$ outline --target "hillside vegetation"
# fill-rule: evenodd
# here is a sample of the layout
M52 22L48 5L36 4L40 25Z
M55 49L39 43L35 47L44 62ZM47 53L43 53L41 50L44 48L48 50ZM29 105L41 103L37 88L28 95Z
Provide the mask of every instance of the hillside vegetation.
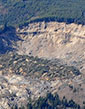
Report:
M49 92L45 98L40 97L37 101L36 100L34 104L30 102L30 103L27 104L27 109L67 109L65 108L74 109L80 109L80 106L77 104L72 100L67 101L67 98L66 100L65 95L61 101L59 97L59 96L56 92L55 96L50 93ZM12 109L18 109L18 107L16 104L13 108L12 106ZM19 109L25 109L25 107L23 106Z
M50 78L56 77L57 76L63 78L70 78L75 75L76 76L81 74L79 70L73 66L63 65L62 62L59 62L61 61L56 59L55 61L51 62L50 60L46 60L35 57L35 58L31 56L32 57L26 56L24 56L11 53L9 54L10 53L2 55L0 57L0 64L1 62L0 67L1 65L0 70L1 70L3 74L7 73L7 71L11 72L9 71L10 69L16 74L23 74L25 73L29 75L29 74L32 75L34 74L35 75L39 77L45 73L47 73L47 76L50 76ZM35 74L37 73L38 75Z
M41 59L37 57L30 56L24 55L23 56L12 52L6 54L0 55L0 87L1 85L0 94L0 107L3 107L3 109L56 109L68 109L66 108L73 109L81 109L80 106L84 106L85 101L85 97L83 96L85 91L85 86L84 81L85 83L85 78L83 77L81 72L76 68L74 66L70 66L66 64L63 64L61 60L58 59L52 60ZM52 93L53 94L48 94L48 93ZM57 91L58 95L56 93ZM28 102L28 107L27 105ZM20 107L22 108L17 108Z
M47 0L41 0L43 1L37 0L0 0L0 24L8 23L8 25L13 25L17 26L25 24L31 21L31 22L34 21L60 21L60 22L64 21L68 23L71 23L72 22L85 24L85 0L49 0L51 1Z

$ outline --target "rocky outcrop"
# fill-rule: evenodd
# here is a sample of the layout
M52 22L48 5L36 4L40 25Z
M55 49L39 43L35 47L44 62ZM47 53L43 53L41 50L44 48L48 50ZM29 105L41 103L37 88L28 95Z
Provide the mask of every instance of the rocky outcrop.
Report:
M60 97L66 96L68 100L69 99L72 99L76 101L77 103L82 105L83 101L84 101L85 97L81 97L84 95L85 87L84 89L85 85L84 83L85 79L84 77L78 69L72 66L69 66L58 59L53 60L49 60L41 59L37 57L33 58L35 57L24 55L19 55L15 53L9 52L11 53L3 54L5 55L0 55L0 108L3 109L11 109L11 107L17 105L18 107L22 106L26 106L30 99L34 102L35 101L41 96L43 97L48 93L50 92L54 94L57 92L59 93ZM78 94L76 91L74 94L74 89L78 90ZM70 96L67 96L67 92L68 90L68 95ZM79 102L76 100L80 100L80 102ZM76 98L75 100L75 96L77 96ZM71 90L71 94L70 92Z
M64 95L68 100L73 99L74 101L82 106L84 104L82 104L85 100L85 48L85 26L74 24L69 24L54 22L44 23L46 22L40 22L38 23L32 23L22 29L18 28L14 38L12 35L9 39L5 36L5 35L1 33L1 43L3 43L3 38L8 44L7 40L11 43L11 47L16 49L17 54L12 52L1 55L0 56L0 108L3 109L11 109L12 106L17 105L18 105L18 107L22 106L26 106L27 102L31 99L33 101L37 100L40 96L44 96L49 92L53 93L54 95L56 92L60 95L61 99ZM18 39L16 41L16 35ZM8 34L9 35L7 31L6 34Z
M37 23L32 23L27 26L28 27L23 27L23 29L17 29L18 33L20 33L20 37L24 40L17 43L18 47L17 49L19 54L25 54L35 56L37 56L41 58L49 58L47 59L58 58L64 60L66 62L71 65L74 65L81 69L81 71L85 72L85 24L84 26L75 24L69 24L54 22L44 23L46 22L41 22Z
M3 78L8 82L4 82L6 81L0 79L0 108L3 109L11 109L12 106L17 105L18 105L18 107L22 106L26 106L30 99L30 97L32 101L33 101L37 100L40 96L45 97L48 92L52 92L53 94L57 92L58 92L61 98L65 95L68 100L72 99L76 101L75 102L80 104L81 106L82 104L85 99L84 95L83 97L85 90L85 86L84 82L85 80L82 76L78 76L72 79L64 79L60 80L62 79L56 77L51 80L45 78L47 77L43 76L42 78L33 78L29 76L27 77L21 76L23 75L19 75L11 74L12 75L7 74L9 75L4 75ZM2 78L1 74L0 77ZM80 86L81 84L81 88ZM74 91L75 89L75 93Z

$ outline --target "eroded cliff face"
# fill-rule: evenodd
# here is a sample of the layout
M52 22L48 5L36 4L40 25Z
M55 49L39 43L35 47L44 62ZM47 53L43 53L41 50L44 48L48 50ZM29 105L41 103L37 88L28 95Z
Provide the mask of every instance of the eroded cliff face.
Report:
M41 22L37 23L32 23L22 29L18 28L17 31L12 32L10 33L11 29L10 31L0 35L1 38L4 45L6 45L6 42L11 42L11 48L12 48L19 54L17 54L12 51L11 52L6 54L0 55L0 108L3 109L12 109L10 108L14 105L22 106L20 105L26 105L30 98L34 100L38 99L40 96L44 96L49 92L53 93L53 94L57 92L60 96L62 99L64 95L68 100L73 99L74 101L82 106L83 105L83 101L85 101L85 49L85 24L84 26L75 24L69 24L54 22L44 23L46 22ZM50 60L46 60L41 58L51 59ZM10 44L7 44L8 48ZM12 35L13 32L13 37Z
M77 67L81 69L81 71L85 72L85 24L84 26L75 24L69 24L54 22L44 23L46 22L41 22L37 23L32 23L27 26L28 27L23 27L23 29L17 29L17 30L20 35L20 37L24 40L22 41L18 41L17 46L17 52L20 54L24 54L28 55L37 56L41 58L49 58L47 59L57 58L61 59L65 62L71 65L75 65Z

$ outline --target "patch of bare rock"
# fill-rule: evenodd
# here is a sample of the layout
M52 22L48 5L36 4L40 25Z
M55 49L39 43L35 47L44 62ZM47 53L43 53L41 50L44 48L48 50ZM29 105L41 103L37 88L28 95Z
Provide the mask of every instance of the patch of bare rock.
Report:
M36 76L36 78L28 76L26 77L22 75L10 74L8 74L4 75L0 75L0 108L3 109L9 109L14 105L23 106L21 105L25 106L31 97L32 100L36 100L41 96L45 96L46 94L47 93L52 92L53 94L57 92L59 93L61 98L65 95L68 100L71 99L75 100L78 104L79 102L81 106L82 104L82 103L85 99L84 95L83 97L85 90L85 79L80 75L76 77L75 77L72 79L63 79L61 80L60 78L56 77L51 80L49 80L42 76L42 78L37 78Z
M73 65L79 68L83 72L85 72L85 24L84 26L75 24L70 24L54 22L47 22L49 23L44 22L41 22L37 23L32 23L25 27L24 27L21 29L18 28L17 31L22 39L24 40L22 41L18 41L17 44L17 51L18 53L23 55L24 54L28 55L37 56L41 58L46 58L50 59L57 58L64 60L64 62L69 63L67 64Z

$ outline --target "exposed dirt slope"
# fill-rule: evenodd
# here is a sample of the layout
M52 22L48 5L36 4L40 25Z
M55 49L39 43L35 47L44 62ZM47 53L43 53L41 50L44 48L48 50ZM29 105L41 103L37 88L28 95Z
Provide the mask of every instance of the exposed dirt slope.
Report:
M20 41L16 44L18 44L18 48L17 49L19 54L24 54L36 56L46 58L50 58L48 59L54 58L58 58L63 60L69 64L74 65L78 67L83 71L85 71L85 24L84 26L75 24L69 24L54 22L44 23L46 22L40 22L38 23L32 23L22 29L18 29L17 31L19 32L20 36L23 40L24 41Z

